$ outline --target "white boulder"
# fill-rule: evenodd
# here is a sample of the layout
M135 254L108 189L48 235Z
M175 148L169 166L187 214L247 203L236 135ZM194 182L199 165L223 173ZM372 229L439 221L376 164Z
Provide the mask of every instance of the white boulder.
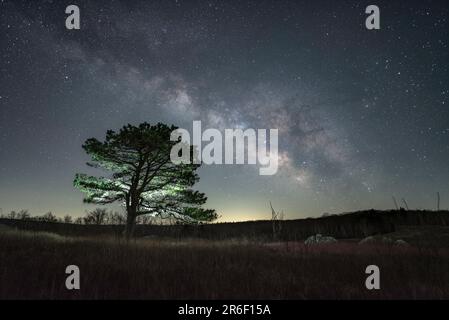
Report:
M323 236L320 234L316 234L316 235L308 237L304 242L307 245L314 244L333 243L337 242L338 241L334 238L329 236Z
M405 241L401 239L399 239L395 241L394 244L400 246L410 246L408 245L410 244Z

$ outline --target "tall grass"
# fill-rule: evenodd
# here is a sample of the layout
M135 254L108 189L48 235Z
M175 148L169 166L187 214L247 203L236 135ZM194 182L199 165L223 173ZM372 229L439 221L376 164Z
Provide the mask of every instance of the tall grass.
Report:
M352 243L341 243L324 246L313 247L294 242L267 244L239 241L210 241L195 239L179 241L172 240L142 239L128 243L112 238L69 238L48 234L2 230L0 234L0 299L7 299L381 299L433 299L449 298L449 252L443 249L385 246L363 246ZM381 290L369 291L365 288L365 267L370 264L379 265L381 272ZM81 290L68 291L65 287L65 267L71 264L79 266L81 273Z
M449 211L408 211L404 210L386 211L367 210L346 214L304 219L276 221L276 239L286 241L292 241L303 240L310 236L318 233L339 238L361 238L373 235L394 232L401 226L421 226L425 225L442 226L449 226ZM194 225L136 225L135 232L136 237L150 236L176 238L180 239L191 238L196 238L214 240L227 240L231 238L241 238L258 239L262 241L268 241L273 240L273 221L245 221L247 222ZM34 221L7 219L0 219L0 223L26 230L35 231L46 231L69 236L110 235L120 237L124 229L123 225L79 225L68 223L58 223L42 221Z

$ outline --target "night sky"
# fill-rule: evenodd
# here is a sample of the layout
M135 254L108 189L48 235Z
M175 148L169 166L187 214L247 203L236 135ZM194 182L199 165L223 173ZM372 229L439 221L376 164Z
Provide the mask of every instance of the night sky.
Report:
M405 198L411 208L436 208L436 191L441 193L442 208L449 207L449 50L448 1L158 1L0 1L0 205L3 213L27 208L34 216L50 211L59 216L67 214L79 216L95 206L82 204L83 195L71 185L76 172L102 174L84 165L88 158L80 146L89 137L103 138L107 129L117 129L128 123L161 122L191 129L193 120L202 120L204 128L279 128L280 169L275 176L259 176L258 167L249 165L204 166L199 170L201 181L196 187L210 197L206 207L215 208L224 221L271 218L269 201L289 219L374 208L385 209L393 207L392 197ZM380 6L381 30L365 29L365 8L371 4ZM65 8L71 4L79 5L81 12L81 30L67 30Z

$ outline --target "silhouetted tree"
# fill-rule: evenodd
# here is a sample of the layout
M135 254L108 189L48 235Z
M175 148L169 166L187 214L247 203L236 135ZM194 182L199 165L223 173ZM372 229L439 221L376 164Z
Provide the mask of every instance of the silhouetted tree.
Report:
M106 209L102 208L97 208L92 211L88 212L87 213L85 218L84 216L84 223L86 224L90 224L99 225L106 224L108 215L108 211Z
M27 220L31 219L31 216L28 210L23 210L23 209L18 212L14 211L11 211L10 214L9 213L11 219L14 219Z
M72 217L68 215L66 215L65 217L64 215L63 222L66 223L72 223Z
M117 225L124 225L126 222L126 215L123 214L119 212L115 212L111 211L108 213L107 222L108 224Z
M171 141L170 136L176 127L159 123L155 125L144 123L137 126L129 125L125 126L117 132L111 130L107 131L105 141L101 142L95 138L87 139L82 148L91 156L92 162L87 165L97 168L101 168L112 172L110 177L97 177L84 174L77 174L73 184L85 194L84 201L88 203L107 204L120 201L126 209L127 217L125 232L127 238L132 236L137 216L146 215L165 217L173 217L186 222L209 221L216 219L217 215L214 210L200 208L207 200L204 194L190 188L200 179L196 173L200 164L173 163L170 159L171 148L182 140ZM193 155L193 147L190 147L191 155Z
M58 221L57 217L53 214L51 213L53 212L47 212L47 213L43 215L43 216L39 218L39 220L47 222L58 222Z
M83 219L84 218L78 217L74 220L74 224L78 224L79 225L83 224Z
M276 212L273 207L270 200L270 205L272 216L272 226L273 240L278 240L282 230L282 225L281 223L284 217L284 215L283 211L279 212Z
M13 210L14 211L9 212L6 216L6 218L11 219L17 219L18 214L17 212Z

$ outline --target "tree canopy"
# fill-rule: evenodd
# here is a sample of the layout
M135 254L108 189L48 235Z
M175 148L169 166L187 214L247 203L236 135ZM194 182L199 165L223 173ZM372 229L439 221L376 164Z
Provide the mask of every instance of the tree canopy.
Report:
M126 236L132 235L136 217L140 215L158 216L164 218L173 217L181 221L191 223L202 221L211 221L217 218L215 210L201 208L207 199L205 194L192 189L193 185L200 180L196 172L200 164L173 163L170 159L170 154L172 147L181 141L170 141L170 135L177 127L158 123L154 125L145 122L137 126L128 124L118 131L108 130L104 141L100 141L95 138L88 139L82 146L92 160L86 164L92 167L102 169L110 174L106 176L92 176L85 174L76 174L73 184L85 194L84 201L88 203L105 204L119 202L126 208L127 218ZM193 155L193 146L190 146L190 154Z

